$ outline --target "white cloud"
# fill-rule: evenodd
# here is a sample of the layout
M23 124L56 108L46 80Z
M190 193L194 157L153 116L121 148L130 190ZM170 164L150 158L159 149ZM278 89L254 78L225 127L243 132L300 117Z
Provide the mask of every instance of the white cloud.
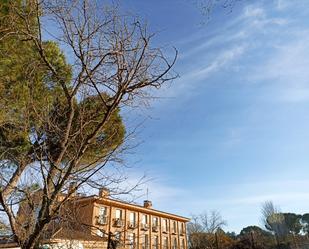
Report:
M221 70L222 69L230 63L238 58L246 51L247 45L245 44L241 44L227 49L225 49L214 56L213 60L208 63L207 65L200 67L197 69L193 71L183 75L181 78L181 82L187 86L187 87L192 88L192 83L196 84L200 83L200 81L208 78L209 77L213 74Z
M219 34L212 37L204 37L198 38L203 41L201 42L197 46L193 46L184 52L180 54L180 59L185 59L196 55L200 53L206 53L210 51L212 51L213 47L216 46L224 44L232 44L239 41L244 39L247 38L247 30L241 30L237 32L232 32L228 33L228 29L227 32L223 32L223 34Z
M244 10L244 17L251 18L264 18L266 15L265 10L262 8L257 6L251 5L247 6L246 6Z
M255 31L254 29L260 29L270 28L274 26L282 26L287 24L290 22L287 18L271 17L268 14L265 9L260 6L254 5L249 5L244 8L243 14L241 19L244 19L241 21L246 21L247 23L247 27L246 27L248 30Z
M288 10L288 12L291 8L300 7L301 7L303 11L305 8L303 7L307 7L308 1L306 0L299 0L295 1L287 0L276 0L275 5L277 10L282 11Z
M241 57L246 51L248 46L244 43L242 43L220 51L216 53L212 54L211 58L205 58L206 56L200 55L200 61L195 57L196 61L192 61L191 65L186 68L187 72L182 73L179 78L175 80L172 88L166 87L162 89L160 97L163 98L173 98L182 95L184 100L185 95L188 97L192 97L196 91L196 90L201 84L205 84L205 80L209 79L212 76L228 67L232 63ZM188 69L190 66L191 68L193 64L197 67L190 71ZM203 65L198 67L198 63ZM189 64L191 62L185 62ZM232 66L237 66L236 64Z
M267 11L262 6L254 4L245 7L240 15L226 24L215 34L206 40L201 37L195 38L200 41L187 51L180 55L180 60L188 67L185 67L181 74L181 78L176 81L172 92L168 89L165 91L163 96L175 97L186 92L187 95L193 92L203 81L225 69L232 70L236 68L239 68L244 65L239 62L233 63L238 59L242 58L243 55L251 53L252 46L256 41L259 34L270 35L272 27L283 26L289 23L289 20L285 18L277 18L269 17ZM192 68L192 64L197 66L190 71L188 69Z
M197 79L203 79L208 77L213 73L217 72L218 71L227 64L234 60L243 54L246 48L246 45L240 45L234 47L230 49L225 50L216 56L216 58L208 65L204 68L202 68L192 74L190 77L193 77Z

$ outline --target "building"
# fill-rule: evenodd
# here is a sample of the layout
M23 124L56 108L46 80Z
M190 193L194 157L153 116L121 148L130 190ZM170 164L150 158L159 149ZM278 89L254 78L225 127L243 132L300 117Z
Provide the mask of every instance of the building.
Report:
M50 226L47 233L44 236L44 243L50 248L84 248L113 249L117 248L132 249L187 249L187 240L186 223L190 220L184 217L153 209L151 201L145 200L143 206L129 203L117 200L111 198L107 189L101 189L98 195L86 196L74 195L63 209L61 221L55 220Z
M187 249L186 223L190 220L184 217L160 211L153 209L151 201L145 200L143 206L124 202L110 198L109 191L105 189L101 189L98 196L93 196L76 198L74 202L75 207L72 209L78 211L74 216L79 217L77 224L86 223L87 225L82 227L83 232L92 236L96 236L118 243L118 247L130 249Z

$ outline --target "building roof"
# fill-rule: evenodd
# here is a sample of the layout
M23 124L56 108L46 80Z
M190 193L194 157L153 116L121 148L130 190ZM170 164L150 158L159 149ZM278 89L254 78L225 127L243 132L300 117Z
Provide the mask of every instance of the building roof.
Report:
M184 222L186 222L190 221L190 219L186 217L181 216L158 210L151 208L147 208L143 206L134 203L130 203L123 201L114 199L107 197L102 197L95 195L90 195L92 196L82 197L84 196L80 196L74 201L82 202L86 201L95 203L102 204L109 206L113 206L121 208L131 208L129 209L149 214L154 215L166 218L173 219Z

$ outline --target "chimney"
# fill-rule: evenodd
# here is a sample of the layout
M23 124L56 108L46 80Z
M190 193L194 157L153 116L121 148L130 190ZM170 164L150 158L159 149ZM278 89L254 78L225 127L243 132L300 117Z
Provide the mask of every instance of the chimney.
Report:
M152 208L152 202L148 200L144 200L144 207L146 208L150 208L148 209Z
M103 187L99 189L99 197L104 198L108 198L110 196L110 192L109 189Z
M69 185L68 190L68 194L72 195L71 196L71 197L75 197L76 195L76 186L77 186L76 182L71 182Z

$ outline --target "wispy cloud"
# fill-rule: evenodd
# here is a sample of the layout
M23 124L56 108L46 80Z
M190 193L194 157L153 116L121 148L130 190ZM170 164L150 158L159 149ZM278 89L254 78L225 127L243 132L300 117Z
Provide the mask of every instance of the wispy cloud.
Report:
M199 55L199 53L207 53L207 51L212 51L214 46L218 47L219 45L234 44L234 42L237 42L246 38L247 38L247 34L246 30L239 30L241 31L228 33L226 32L217 34L217 35L209 37L210 36L201 37L197 38L200 40L198 44L187 49L182 53L180 55L180 59L183 60L189 58L189 57Z
M297 27L292 17L284 15L284 18L279 15L275 17L271 11L261 4L250 4L245 6L242 12L233 22L232 28L226 32L216 35L194 47L185 53L182 59L184 63L193 64L190 61L190 56L194 55L194 60L200 57L203 62L196 63L196 68L183 74L172 94L174 96L181 94L185 91L187 95L198 87L206 79L222 72L222 70L232 70L237 67L242 68L246 67L241 74L249 81L260 82L268 82L268 86L275 90L272 97L269 92L263 97L270 98L274 101L295 102L301 102L309 100L309 59L305 55L309 53L309 30L305 30L301 27ZM243 58L258 55L267 49L268 53L252 62L247 65ZM290 3L282 0L275 3L276 8L282 10L286 8Z
M187 95L194 92L199 85L205 83L204 80L221 73L224 70L232 70L244 66L242 58L253 53L254 44L256 43L258 34L269 35L277 28L283 28L291 21L286 18L275 18L270 16L263 5L251 4L245 6L241 13L231 21L225 24L220 28L221 32L217 32L211 36L197 36L195 41L191 41L192 46L180 54L181 76L173 87L172 91L168 90L164 92L164 96L174 97L184 93ZM186 43L185 49L188 45Z
M208 78L210 75L217 72L229 63L241 56L245 51L247 46L246 47L246 43L241 45L235 46L231 48L224 50L216 55L214 59L208 64L207 65L187 74L183 76L183 81L191 81L192 83L192 80L199 81L199 80Z
M266 14L264 9L260 7L252 5L249 5L244 8L244 14L243 12L244 17L249 18L265 18Z
M293 34L293 38L280 45L274 46L272 56L267 59L263 64L257 65L255 71L251 76L254 80L258 80L260 82L271 82L276 92L272 97L272 100L275 100L287 102L301 102L309 100L309 58L306 56L309 52L309 29L308 31L298 32ZM286 34L289 36L292 34Z
M197 64L195 68L182 74L173 87L171 92L168 88L161 96L175 97L185 93L188 97L195 92L197 88L204 84L206 80L220 71L223 70L239 58L244 54L247 48L247 44L243 43L243 44L236 45L229 48L223 50L214 54L208 59L201 59L205 61L199 67Z
M228 219L234 219L229 229L236 230L247 225L258 224L261 202L271 199L285 211L306 212L309 195L306 191L309 186L309 182L304 180L293 180L290 175L295 173L301 178L300 169L296 167L298 162L305 163L300 152L295 153L295 168L291 169L289 162L285 162L282 154L290 148L306 145L303 140L281 133L296 133L290 124L277 123L271 116L278 113L281 122L285 106L280 102L274 108L265 101L260 101L259 97L272 101L280 101L298 103L309 100L309 30L296 21L293 15L280 15L279 10L283 12L286 1L281 0L279 6L273 5L271 9L264 5L265 1L255 4L246 5L240 14L227 25L219 23L218 32L206 39L200 36L184 45L189 47L180 58L178 63L181 76L169 91L165 91L164 95L177 97L173 104L160 110L160 114L168 109L176 108L182 120L192 115L183 115L183 109L189 112L198 105L188 101L185 107L181 101L185 98L192 98L197 91L204 97L201 87L206 84L217 84L209 90L220 94L212 96L212 101L196 99L201 107L214 104L214 109L199 112L200 116L209 115L216 118L219 112L224 117L207 124L204 117L195 119L180 126L189 136L167 136L151 142L154 147L163 148L164 152L172 150L182 157L199 155L200 159L192 158L192 161L208 165L205 169L192 167L191 179L198 173L197 180L187 179L177 185L172 179L162 175L144 185L144 194L141 200L145 197L145 188L149 189L149 197L157 208L186 215L216 208ZM174 130L177 125L172 116L168 130ZM223 168L228 167L230 162L234 167L228 175ZM244 140L253 140L258 137L258 141L246 144ZM281 150L287 143L290 147L285 150ZM237 156L233 155L231 148L235 149ZM240 110L246 110L246 114L240 114ZM284 175L284 170L289 171L289 175ZM234 104L236 111L228 105ZM297 141L295 145L288 139ZM263 161L268 165L258 165ZM235 67L239 69L236 74L234 70ZM180 155L184 150L188 154ZM195 122L202 125L191 125ZM204 155L195 152L203 151ZM186 184L191 191L185 189ZM219 155L211 156L212 152ZM152 155L155 161L157 155ZM260 148L265 144L266 149ZM262 154L266 158L259 158ZM242 101L247 93L246 100ZM280 173L275 171L280 168ZM225 79L229 81L227 86ZM251 152L256 150L260 153ZM277 127L279 131L274 131ZM249 151L249 155L244 154Z
M252 29L253 28L258 29L271 28L274 26L281 26L285 25L289 23L289 19L285 18L273 17L268 14L265 8L266 7L262 7L259 5L253 4L245 7L243 13L241 17L242 21L245 21L248 29Z

